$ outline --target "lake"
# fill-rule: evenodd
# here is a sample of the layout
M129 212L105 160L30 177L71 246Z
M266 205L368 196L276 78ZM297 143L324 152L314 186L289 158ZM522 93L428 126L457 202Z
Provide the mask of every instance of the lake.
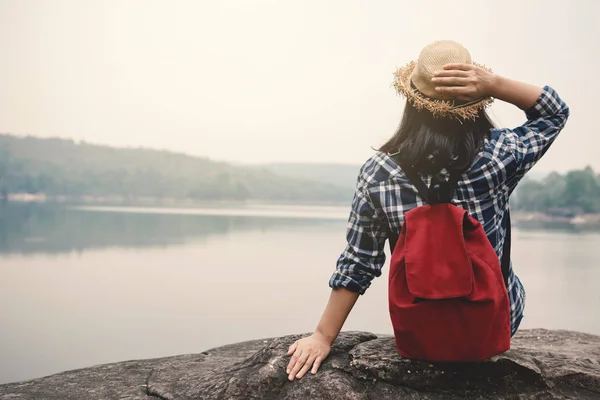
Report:
M348 207L228 206L187 209L104 207L60 207L42 204L8 204L0 208L0 383L30 379L66 370L119 361L196 353L229 343L310 331L314 330L329 295L328 280L344 245ZM600 334L600 234L551 231L526 231L515 229L513 235L513 260L516 270L527 289L526 313L522 328L568 329ZM343 329L391 333L387 304L387 266L384 273L359 300Z

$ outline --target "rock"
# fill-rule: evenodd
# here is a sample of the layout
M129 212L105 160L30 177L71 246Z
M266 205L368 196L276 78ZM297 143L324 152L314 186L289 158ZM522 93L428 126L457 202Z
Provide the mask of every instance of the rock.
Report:
M273 339L252 341L217 348L200 354L111 364L62 373L43 378L0 386L0 399L88 400L179 399L311 399L359 400L412 399L445 400L504 399L574 399L583 400L600 399L600 336L564 331L531 330L521 332L513 339L512 350L483 363L453 364L434 364L407 360L398 355L392 337L360 332L343 332L336 342L329 357L316 375L308 375L298 381L288 382L285 372L288 359L285 354L288 346L302 335L296 335Z

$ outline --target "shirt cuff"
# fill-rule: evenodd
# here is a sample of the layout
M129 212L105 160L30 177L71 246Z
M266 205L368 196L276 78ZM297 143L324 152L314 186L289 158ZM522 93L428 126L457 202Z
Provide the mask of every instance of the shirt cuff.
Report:
M333 289L337 289L343 287L353 292L358 293L361 295L365 293L369 286L370 286L371 282L367 280L366 282L360 282L350 277L343 274L336 270L331 277L329 281L329 286Z
M525 111L528 120L532 120L540 118L550 117L559 113L564 109L564 102L560 98L555 90L548 86L544 86L543 91L536 101L534 105Z

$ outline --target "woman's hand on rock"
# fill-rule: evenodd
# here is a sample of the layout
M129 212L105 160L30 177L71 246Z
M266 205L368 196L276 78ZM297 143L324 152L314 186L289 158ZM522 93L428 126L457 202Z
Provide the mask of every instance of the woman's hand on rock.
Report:
M447 95L462 101L471 101L490 96L493 94L496 79L496 75L474 64L449 64L444 66L444 70L436 71L433 75L432 82L437 85L436 89L440 94Z
M310 336L299 340L290 346L287 355L292 356L286 370L289 380L292 381L296 378L301 379L310 369L312 374L316 374L321 364L329 354L331 347L328 341L320 333L316 332Z

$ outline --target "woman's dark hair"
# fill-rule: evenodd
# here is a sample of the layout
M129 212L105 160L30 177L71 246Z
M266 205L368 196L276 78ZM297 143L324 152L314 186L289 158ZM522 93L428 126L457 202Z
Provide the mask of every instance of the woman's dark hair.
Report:
M407 102L400 125L393 137L377 150L387 153L394 153L398 152L401 159L414 167L419 173L433 176L445 168L450 171L465 170L470 167L481 148L485 139L489 137L490 131L494 126L484 109L479 110L479 114L475 120L461 120L453 118L447 118L435 117L427 110L420 111Z

